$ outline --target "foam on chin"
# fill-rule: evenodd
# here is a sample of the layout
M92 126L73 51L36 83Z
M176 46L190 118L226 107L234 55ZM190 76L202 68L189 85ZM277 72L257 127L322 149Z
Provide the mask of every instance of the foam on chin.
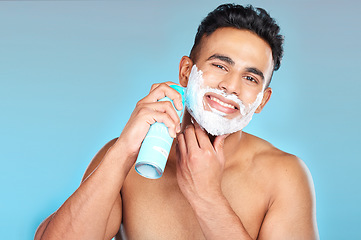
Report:
M244 128L250 121L255 111L261 103L263 96L263 90L258 94L255 101L247 106L235 95L230 95L221 90L215 88L205 87L203 85L203 72L197 69L196 65L193 65L190 75L187 88L185 92L185 104L188 111L191 115L198 123L199 125L212 135L217 136L236 132ZM211 112L204 109L204 97L207 92L212 92L221 95L226 98L235 102L240 106L240 115L232 119L225 118L226 114L210 107Z

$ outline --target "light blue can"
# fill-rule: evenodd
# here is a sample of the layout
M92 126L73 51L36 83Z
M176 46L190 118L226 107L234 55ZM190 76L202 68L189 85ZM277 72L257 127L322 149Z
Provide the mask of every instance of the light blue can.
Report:
M142 176L147 178L154 179L160 178L163 174L173 140L170 136L167 128L164 123L160 123L156 122L150 126L150 128L145 138L142 143L135 166L135 170ZM184 110L184 88L177 85L171 85L171 87L176 90L182 95L182 99L183 107L182 111L178 111L174 106L173 101L167 97L161 99L158 101L171 101L180 119Z

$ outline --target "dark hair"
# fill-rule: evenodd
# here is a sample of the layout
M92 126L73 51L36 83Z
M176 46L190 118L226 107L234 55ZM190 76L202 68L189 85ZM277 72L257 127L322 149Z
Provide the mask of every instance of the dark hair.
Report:
M239 29L244 29L253 32L268 43L272 50L272 54L274 63L274 71L279 69L283 53L283 43L284 37L279 33L281 28L277 25L275 20L262 8L255 8L250 5L244 6L233 4L224 4L219 6L205 17L198 28L193 47L190 54L190 57L195 63L203 35L208 36L210 35L219 28L226 27L231 27Z

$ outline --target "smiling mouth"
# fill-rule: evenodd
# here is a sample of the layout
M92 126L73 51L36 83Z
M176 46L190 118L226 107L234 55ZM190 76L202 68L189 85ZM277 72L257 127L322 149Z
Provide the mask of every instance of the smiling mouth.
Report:
M208 94L205 96L207 102L210 107L227 114L231 114L237 112L239 108L237 105L238 104L233 103L233 102L223 98L224 97L216 97L216 96L212 94Z
M216 102L225 107L233 109L237 109L237 107L235 106L224 102L215 97L211 96L208 97L211 99L211 100Z

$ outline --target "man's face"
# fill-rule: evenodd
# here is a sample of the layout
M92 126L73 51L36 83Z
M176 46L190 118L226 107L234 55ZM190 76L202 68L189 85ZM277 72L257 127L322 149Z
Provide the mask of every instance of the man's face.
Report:
M198 54L196 65L203 73L204 85L211 88L217 88L223 90L228 94L235 94L245 105L252 104L256 99L258 94L263 91L272 74L273 66L272 50L266 42L255 34L249 31L232 28L219 28L208 37L202 38L201 47ZM208 111L211 107L227 114L224 116L230 120L240 114L239 106L235 102L226 100L221 96L214 93L206 93L204 97L204 109ZM229 105L223 104L223 101Z
M254 112L260 111L269 98L271 92L270 88L264 91L267 83L271 76L273 67L272 54L271 49L267 43L256 35L248 31L231 28L223 28L217 30L208 37L203 38L196 62L189 77L186 100L188 109L191 114L197 122L213 135L219 135L238 131L248 124L251 119Z

